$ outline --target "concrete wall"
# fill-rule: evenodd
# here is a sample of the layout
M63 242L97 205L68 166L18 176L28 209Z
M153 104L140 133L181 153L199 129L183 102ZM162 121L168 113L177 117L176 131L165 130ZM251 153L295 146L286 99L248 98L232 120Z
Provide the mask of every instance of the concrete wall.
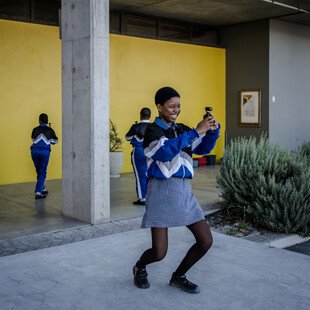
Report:
M268 105L269 93L269 83L268 79L269 69L269 21L260 21L258 22L246 23L227 27L223 27L220 31L220 44L226 48L226 122L228 133L228 140L238 136L248 136L252 135L258 137L264 132L268 132L269 126L268 117L269 109ZM261 111L261 127L239 127L239 91L244 90L256 90L261 89L261 100L262 104Z
M293 150L303 142L310 140L310 124L309 120L310 110L310 98L309 94L310 88L310 27L277 21L272 20L270 23L270 95L269 118L269 134L271 141L277 142Z

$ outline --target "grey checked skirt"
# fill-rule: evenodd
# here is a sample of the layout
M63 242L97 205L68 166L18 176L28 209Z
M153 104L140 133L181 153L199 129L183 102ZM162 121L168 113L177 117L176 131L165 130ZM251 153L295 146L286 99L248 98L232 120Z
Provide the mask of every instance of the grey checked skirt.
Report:
M201 207L192 192L191 185L187 179L175 178L171 178L164 180L153 178L151 178L148 182L146 198L146 211L143 217L141 228L153 227L162 228L178 226L184 226L192 224L204 219L205 218Z

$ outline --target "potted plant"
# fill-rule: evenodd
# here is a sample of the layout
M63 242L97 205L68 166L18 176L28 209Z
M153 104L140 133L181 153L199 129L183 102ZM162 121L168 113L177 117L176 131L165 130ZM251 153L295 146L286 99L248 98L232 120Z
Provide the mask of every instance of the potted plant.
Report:
M115 178L120 177L120 172L122 168L123 164L123 160L122 144L122 140L119 136L116 125L110 120L110 176L111 178Z
M214 154L207 154L209 155L205 155L206 161L206 165L211 166L215 165L216 163L216 155Z

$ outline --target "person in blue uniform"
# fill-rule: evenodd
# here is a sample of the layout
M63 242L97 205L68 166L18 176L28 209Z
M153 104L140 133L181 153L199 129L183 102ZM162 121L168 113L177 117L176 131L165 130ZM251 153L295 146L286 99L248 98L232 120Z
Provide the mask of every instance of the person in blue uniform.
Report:
M202 155L207 154L213 149L219 136L220 126L212 115L204 118L194 129L180 123L175 123L181 110L180 95L176 90L170 87L163 87L156 92L155 101L159 116L147 127L144 138L144 150L147 160L147 170L148 182L146 200L146 210L142 222L142 228L151 228L152 246L143 253L133 267L134 283L138 288L146 289L150 286L146 269L147 265L161 260L165 257L168 247L168 227L186 226L191 232L195 238L196 242L189 250L179 265L172 274L169 285L179 288L188 293L199 293L199 287L187 279L186 272L205 255L211 246L213 241L211 232L200 205L194 195L189 180L194 176L192 154Z
M35 188L35 199L39 199L46 198L48 192L45 188L45 182L47 170L51 149L50 145L58 143L58 139L54 131L48 124L48 115L43 113L39 117L39 125L33 129L31 137L33 141L33 143L30 148L31 150L31 156L34 163L37 175L37 180Z
M133 168L136 180L136 186L137 200L132 203L135 205L145 205L146 188L147 184L147 179L146 175L147 169L146 158L144 154L143 143L145 131L147 127L150 123L151 111L150 109L145 107L141 109L140 114L140 122L133 124L125 136L126 140L130 142L133 147L133 151L131 153L131 161Z

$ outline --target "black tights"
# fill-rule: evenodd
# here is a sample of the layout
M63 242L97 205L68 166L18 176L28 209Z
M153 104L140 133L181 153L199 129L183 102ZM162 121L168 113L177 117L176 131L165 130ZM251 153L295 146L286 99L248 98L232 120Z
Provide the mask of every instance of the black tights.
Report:
M204 219L198 222L187 226L187 227L193 234L196 240L196 242L189 250L176 270L175 274L179 276L183 275L198 261L204 256L211 246L213 241L212 235L208 225ZM137 268L145 268L149 264L162 260L166 255L168 247L168 228L151 228L152 236L152 247L144 252L136 264Z

